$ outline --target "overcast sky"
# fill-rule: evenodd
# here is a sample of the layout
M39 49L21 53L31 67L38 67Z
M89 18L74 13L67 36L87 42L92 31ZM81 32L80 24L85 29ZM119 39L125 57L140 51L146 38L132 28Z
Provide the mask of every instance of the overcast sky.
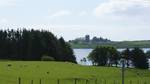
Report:
M0 28L3 29L14 28L14 29L18 28L22 28L24 27L28 29L34 28L35 29L44 29L48 30L52 32L59 37L62 36L66 39L64 40L69 40L88 34L92 36L100 36L108 38L112 40L118 41L123 40L150 40L150 0L0 0Z

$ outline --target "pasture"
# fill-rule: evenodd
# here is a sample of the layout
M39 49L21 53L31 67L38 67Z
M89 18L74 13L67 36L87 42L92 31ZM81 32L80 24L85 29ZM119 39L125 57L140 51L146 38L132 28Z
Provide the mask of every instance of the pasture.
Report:
M65 62L50 62L32 61L0 61L0 84L19 84L18 81L19 76L21 79L21 84L44 84L121 84L121 70L120 68L110 67L103 67L87 66L83 66L71 63ZM125 84L150 84L150 70L129 69L126 69L125 72Z

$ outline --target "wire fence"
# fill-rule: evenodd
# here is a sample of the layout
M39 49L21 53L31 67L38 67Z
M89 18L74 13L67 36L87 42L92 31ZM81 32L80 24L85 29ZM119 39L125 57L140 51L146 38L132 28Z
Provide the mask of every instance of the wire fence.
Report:
M1 80L0 78L0 83L5 84L122 84L121 80L115 80L109 79L111 80L107 79L99 79L95 78L91 79L75 78L65 79L46 79L42 78L34 79L25 79L20 77L18 78L17 78L13 80L6 79L8 80ZM150 84L150 80L147 81L143 80L127 80L126 79L125 84Z

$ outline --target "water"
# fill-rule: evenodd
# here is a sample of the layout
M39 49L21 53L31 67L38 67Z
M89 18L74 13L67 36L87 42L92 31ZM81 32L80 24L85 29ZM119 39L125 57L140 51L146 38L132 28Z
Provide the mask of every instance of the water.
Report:
M79 61L85 57L86 58L93 49L74 49L74 53L76 57L77 62L80 64L87 65L91 65L91 62L89 61L86 62L86 64L80 62L82 61Z
M74 51L74 53L76 57L78 63L84 65L91 65L91 63L92 62L88 61L86 63L79 61L85 57L86 58L93 49L73 49ZM143 48L144 52L146 52L150 50L150 48ZM118 51L123 51L125 49L118 49ZM149 65L150 63L150 58L149 60Z

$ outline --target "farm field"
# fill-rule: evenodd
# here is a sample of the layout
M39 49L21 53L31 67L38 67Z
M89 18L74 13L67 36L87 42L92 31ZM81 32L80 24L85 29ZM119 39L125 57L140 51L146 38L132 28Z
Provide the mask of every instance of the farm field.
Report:
M21 84L40 84L40 80L41 80L41 84L121 84L121 70L120 68L110 67L103 67L87 66L83 66L66 62L49 62L31 61L0 61L0 84L19 84L18 78L20 77L21 79ZM126 69L125 72L125 84L130 84L130 82L132 82L131 84L150 84L150 70L146 70L130 69ZM76 78L76 82L75 80Z

